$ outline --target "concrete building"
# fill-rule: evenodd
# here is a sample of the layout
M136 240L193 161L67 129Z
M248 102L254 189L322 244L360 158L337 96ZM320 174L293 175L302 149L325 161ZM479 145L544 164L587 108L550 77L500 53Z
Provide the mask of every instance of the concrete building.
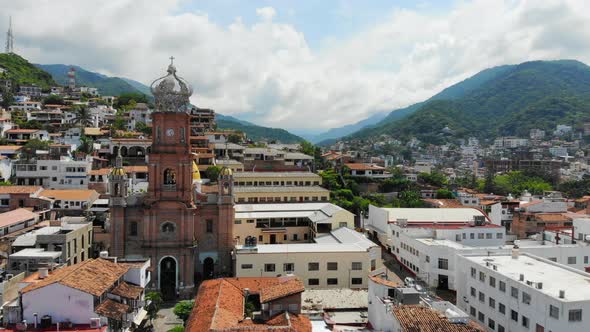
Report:
M40 186L0 186L0 212L5 212L21 208L26 208L40 214L45 219L46 215L49 211L51 206L51 201L40 196L40 194L44 189Z
M355 163L346 163L345 165L350 171L350 175L353 176L365 177L378 179L385 178L389 178L392 176L384 167L373 164Z
M2 213L0 213L0 236L4 236L26 228L34 225L38 223L40 219L39 214L32 212L27 209L21 208Z
M36 160L19 162L15 166L15 176L17 185L33 185L42 186L47 189L88 189L88 175L92 166L92 157L84 160L74 160L68 157L62 157L58 160Z
M515 251L510 255L490 255L460 256L458 260L458 277L457 305L476 319L490 331L572 331L588 331L588 325L585 318L590 310L590 289L588 285L590 274L532 255Z
M52 190L48 189L41 192L40 196L48 198L53 201L53 209L59 214L65 216L72 216L81 215L91 207L94 201L98 199L99 195L95 190L77 190L73 189L57 190Z
M274 244L260 244L238 245L234 251L235 273L236 277L275 276L293 274L304 280L306 288L367 288L369 272L381 267L381 247L367 239L364 235L348 228L342 227L314 239L314 243Z
M234 174L234 184L235 198L237 203L263 203L280 202L284 203L291 202L308 202L329 201L329 191L321 187L321 177L315 173L307 172L242 172Z
M26 144L29 140L34 139L45 141L49 140L49 134L46 130L32 129L9 129L4 132L4 135L9 143L10 144L18 144L22 145Z
M246 244L247 237L254 237L259 243L271 244L308 242L319 234L324 234L341 227L354 228L354 215L348 211L330 203L292 203L290 204L239 204L235 206L235 218L233 228L233 234L235 241L239 244Z

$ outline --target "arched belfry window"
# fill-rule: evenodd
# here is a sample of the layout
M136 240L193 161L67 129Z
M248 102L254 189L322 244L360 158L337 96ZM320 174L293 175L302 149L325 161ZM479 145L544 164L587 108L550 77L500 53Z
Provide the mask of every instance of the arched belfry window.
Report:
M174 233L176 228L175 224L170 222L166 222L162 224L161 228L161 232L167 234Z
M174 170L172 169L166 169L164 172L164 184L168 185L172 185L176 184L176 174Z

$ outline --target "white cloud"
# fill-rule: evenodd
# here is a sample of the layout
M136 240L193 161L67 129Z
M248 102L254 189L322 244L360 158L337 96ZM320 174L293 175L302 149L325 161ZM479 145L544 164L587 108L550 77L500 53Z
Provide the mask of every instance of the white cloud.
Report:
M260 8L257 8L256 10L256 14L264 20L267 21L271 21L276 15L276 10L272 7L264 7Z
M164 73L169 55L174 55L179 73L194 85L193 103L201 107L210 107L223 114L245 114L257 124L288 128L328 128L358 121L375 112L403 107L426 98L482 69L497 65L540 59L575 58L590 64L590 12L586 10L584 1L553 1L479 0L458 2L452 10L444 14L401 9L395 11L387 18L345 39L332 39L317 50L310 49L303 34L293 26L276 21L276 13L272 7L258 8L259 23L247 24L238 19L226 27L211 21L205 13L179 13L178 1L166 0L153 2L130 0L104 1L76 1L0 0L1 12L12 14L16 36L16 51L34 62L76 64L89 69L149 82ZM6 26L6 19L1 16L0 27Z

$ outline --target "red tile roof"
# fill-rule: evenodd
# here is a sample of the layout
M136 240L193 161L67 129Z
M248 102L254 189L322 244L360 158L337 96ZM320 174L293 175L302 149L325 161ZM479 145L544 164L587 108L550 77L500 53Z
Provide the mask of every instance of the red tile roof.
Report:
M253 321L244 317L244 289L248 288L251 294L264 293L265 288L272 287L282 283L290 283L291 278L226 278L204 281L199 288L199 291L195 299L195 305L186 326L185 331L190 332L221 331L264 331L287 332L311 332L311 323L307 317L293 314L281 313L262 323Z
M104 317L110 318L116 320L122 320L124 315L130 311L129 305L117 302L111 299L107 299L96 307L96 313Z
M400 287L401 285L399 283L389 280L382 278L378 276L369 275L369 279L374 282L378 284L390 287Z
M38 214L32 212L26 209L22 208L3 213L0 213L0 227L8 227L28 220L37 218Z
M144 288L134 285L128 283L123 281L116 287L111 291L112 294L130 299L138 299L143 292Z
M42 190L42 186L0 186L0 194L32 194Z
M261 289L260 294L260 302L265 303L276 299L303 292L305 289L303 282L298 278L293 277L282 281L280 277L281 282Z
M21 293L26 293L56 283L69 287L77 289L95 296L100 296L114 285L116 281L120 279L129 269L128 265L114 263L110 261L98 258L100 259L90 259L80 263L62 268L55 271L46 278L38 282L25 287Z
M385 170L385 168L383 167L371 164L355 163L345 163L345 166L352 170Z
M98 194L95 190L85 189L70 189L56 190L49 189L41 191L40 196L46 197L59 200L73 200L88 201L92 199L93 197L98 198Z
M6 134L10 134L27 133L34 133L40 130L36 129L10 129L5 131Z
M393 307L393 313L395 317L399 322L401 326L401 331L408 332L443 332L483 332L485 330L475 323L471 321L467 324L458 323L458 324L451 323L443 314L436 311L436 310L417 305L402 305Z

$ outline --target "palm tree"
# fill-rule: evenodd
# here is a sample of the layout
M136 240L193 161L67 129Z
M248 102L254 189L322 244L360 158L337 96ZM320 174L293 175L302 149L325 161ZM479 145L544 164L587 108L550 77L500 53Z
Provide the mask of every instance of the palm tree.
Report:
M84 128L92 125L91 115L88 108L85 106L79 106L75 109L74 110L75 116L72 120L72 121L80 126L81 130Z

